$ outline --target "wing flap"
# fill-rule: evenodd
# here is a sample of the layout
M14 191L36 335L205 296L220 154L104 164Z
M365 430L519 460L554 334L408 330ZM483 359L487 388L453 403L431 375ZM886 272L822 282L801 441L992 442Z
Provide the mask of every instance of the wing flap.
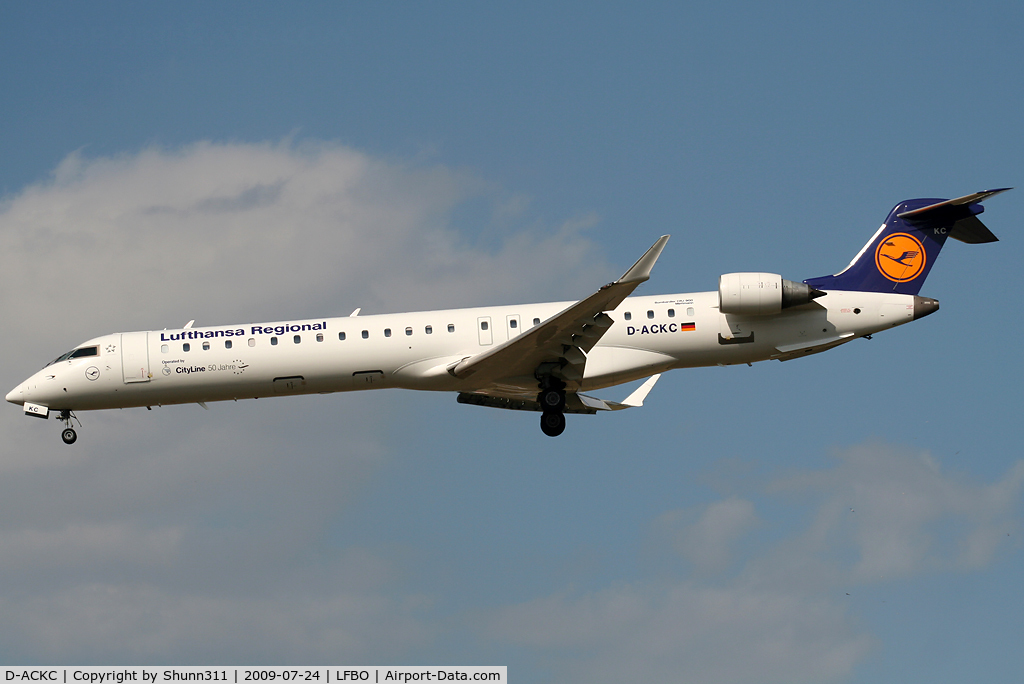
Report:
M599 411L613 411L642 406L644 400L659 378L660 373L649 378L636 390L621 402L604 400L577 392L567 393L564 413L577 414L593 414ZM460 403L512 410L518 410L538 412L543 410L536 400L497 390L475 392L461 392L456 399Z

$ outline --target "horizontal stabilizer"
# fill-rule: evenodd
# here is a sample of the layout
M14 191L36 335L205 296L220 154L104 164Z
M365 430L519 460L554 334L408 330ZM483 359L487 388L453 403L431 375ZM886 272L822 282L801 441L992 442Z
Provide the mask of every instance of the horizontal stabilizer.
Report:
M899 213L897 217L909 220L916 221L928 215L933 215L953 210L957 207L978 203L998 194L1008 191L1013 188L1001 188L986 191L982 191L958 198L946 200L930 205Z
M975 216L970 217L958 220L954 225L949 237L968 244L981 244L995 242L999 239Z
M998 241L998 239L976 216L984 211L980 203L989 198L1007 191L1013 188L1001 188L976 193L953 199L936 202L929 205L898 213L897 217L913 224L952 226L948 236L968 244L980 244Z

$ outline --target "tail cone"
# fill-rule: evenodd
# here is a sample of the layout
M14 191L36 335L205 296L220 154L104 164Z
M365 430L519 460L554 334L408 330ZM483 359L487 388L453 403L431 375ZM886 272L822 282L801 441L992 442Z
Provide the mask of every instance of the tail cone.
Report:
M914 301L913 320L917 320L933 313L939 309L939 302L935 299L917 296L914 296Z

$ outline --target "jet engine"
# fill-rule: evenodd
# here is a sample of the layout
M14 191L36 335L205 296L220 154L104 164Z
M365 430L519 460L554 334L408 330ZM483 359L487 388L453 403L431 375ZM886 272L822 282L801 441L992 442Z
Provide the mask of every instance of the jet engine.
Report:
M827 293L811 287L804 283L799 283L784 279L779 274L753 273L731 273L720 276L719 287L719 308L722 313L755 316L776 314L784 309L805 304Z

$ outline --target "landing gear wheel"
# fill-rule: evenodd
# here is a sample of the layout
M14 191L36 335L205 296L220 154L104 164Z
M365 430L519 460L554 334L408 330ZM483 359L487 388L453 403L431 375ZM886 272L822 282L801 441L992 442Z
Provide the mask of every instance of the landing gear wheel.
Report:
M550 388L542 390L538 396L538 400L544 412L560 413L564 410L566 398L563 390Z
M77 434L74 429L69 427L64 429L61 435L62 439L65 443L69 445L74 443L77 439Z
M563 433L566 423L564 414L560 413L543 413L541 417L541 429L544 434L551 437L556 437Z

